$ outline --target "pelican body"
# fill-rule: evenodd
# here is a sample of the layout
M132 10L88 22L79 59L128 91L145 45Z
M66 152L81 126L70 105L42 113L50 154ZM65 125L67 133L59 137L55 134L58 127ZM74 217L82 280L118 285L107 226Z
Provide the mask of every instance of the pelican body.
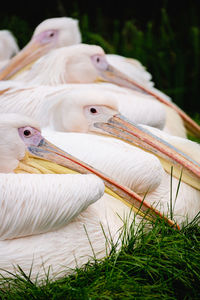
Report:
M35 96L32 96L28 102L19 100L19 103L12 100L15 96L16 90L10 92L10 87L3 86L2 95L3 100L5 96L6 105L4 105L4 101L2 100L2 111L15 111L17 105L18 110L22 107L26 113L30 114L40 120L45 120L40 126L49 126L55 130L68 131L104 133L107 132L112 135L116 136L116 129L118 132L121 125L122 127L119 135L129 142L130 140L138 146L138 141L133 140L139 136L134 137L135 131L139 131L139 135L143 135L147 137L145 142L139 137L140 141L139 144L146 149L152 151L153 153L158 152L163 156L163 154L174 161L176 165L180 163L185 168L198 177L194 186L191 179L185 181L191 183L195 188L199 186L200 168L199 163L193 162L183 153L176 149L172 149L172 145L166 145L165 140L165 136L160 142L156 136L152 136L151 132L146 133L144 128L136 128L137 125L130 124L130 120L119 120L122 116L117 119L114 117L119 110L127 112L133 119L137 117L137 109L133 107L132 111L124 110L133 102L129 94L121 92L121 98L113 92L112 86L107 85L105 91L100 90L98 85L93 87L89 92L86 85L80 85L81 91L76 89L76 85L69 85L67 90L57 87L53 90L49 91L51 96L44 101L41 97L37 99L37 93L44 91L44 88L35 89L36 93ZM33 91L33 88L27 87L27 92ZM178 179L181 174L176 172ZM106 124L102 125L98 125L99 122ZM117 128L113 130L113 125L115 128L117 124ZM183 179L188 175L184 174ZM14 101L14 106L11 102ZM47 117L44 119L44 114ZM155 149L152 149L152 144ZM22 91L25 95L23 88ZM189 141L185 143L190 143Z
M53 50L53 51L42 57L36 62L30 71L24 73L16 79L35 84L52 84L54 85L62 83L91 83L97 81L104 81L123 86L132 90L137 90L141 92L152 96L168 107L173 109L183 120L186 128L198 136L200 133L200 127L186 114L177 106L170 101L168 97L147 84L143 84L129 76L124 72L120 70L115 66L109 63L103 50L101 47L94 45L79 44ZM6 77L0 74L0 78L3 79ZM4 71L10 73L8 69Z
M42 282L47 273L50 279L54 279L70 273L75 266L81 266L89 260L92 254L101 259L107 254L111 246L109 240L119 246L120 242L119 238L124 220L129 217L130 221L135 220L135 227L141 221L141 217L135 214L134 208L137 202L140 207L151 211L149 217L162 216L156 209L152 208L126 187L118 184L112 179L88 165L76 159L47 141L40 134L37 123L26 117L14 114L2 114L0 124L0 186L0 192L1 196L0 209L2 224L0 231L0 250L1 256L0 261L1 275L6 276L17 271L17 266L21 267L25 273L30 273L30 279ZM84 169L86 173L89 170L98 176L91 175L70 174L66 173ZM113 187L113 192L106 187L106 194L103 180L106 186ZM134 199L132 205L125 201L128 196L127 200ZM12 174L17 173L39 173L37 174ZM73 164L73 170L67 169ZM53 174L58 171L63 174ZM60 167L55 163L61 163ZM124 198L120 197L120 191ZM170 221L171 225L175 223Z
M78 103L92 104L97 103L115 108L130 120L138 123L147 125L166 130L165 127L167 115L165 109L162 104L159 103L147 95L143 95L137 92L133 93L129 93L126 89L106 83L98 84L73 84L53 86L26 84L26 87L23 82L11 81L0 81L0 113L21 113L33 118L39 122L42 127L47 126L51 126L51 115L55 115L63 110L66 115L65 106L68 102L67 109L70 111L76 109L78 112ZM173 127L174 131L178 132L181 128ZM58 122L57 123L57 127L59 127ZM62 124L60 128L62 131ZM41 119L41 113L43 116Z
M81 160L107 174L116 180L118 179L121 183L141 195L145 195L146 200L166 215L170 216L170 206L172 204L173 216L177 223L182 225L193 220L200 210L200 190L197 189L182 181L178 190L179 178L174 177L175 168L171 174L165 171L161 163L157 157L135 146L125 143L119 139L91 134L79 133L71 133L57 132L47 129L43 129L42 133L46 138L60 148L72 154ZM196 150L200 151L199 146L195 144ZM176 137L170 137L173 139L176 141ZM188 144L188 152L189 150L189 142Z

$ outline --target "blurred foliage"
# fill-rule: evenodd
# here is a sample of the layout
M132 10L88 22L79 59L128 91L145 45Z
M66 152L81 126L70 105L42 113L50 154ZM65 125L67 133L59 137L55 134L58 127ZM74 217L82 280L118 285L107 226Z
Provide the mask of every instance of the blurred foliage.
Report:
M199 112L199 89L200 67L199 61L200 57L200 29L197 23L188 21L180 31L181 26L175 28L171 25L176 21L168 16L166 9L162 8L160 11L159 23L153 19L147 22L142 26L138 26L138 20L131 18L122 22L118 19L111 19L105 18L100 9L96 9L95 21L87 14L82 14L78 6L75 1L74 10L71 10L68 16L79 19L79 24L81 29L83 42L102 46L107 53L116 53L121 55L138 59L147 69L152 75L156 87L172 97L173 101L186 111L193 117ZM24 18L13 16L5 16L1 18L0 27L10 29L17 38L20 47L24 46L30 38L34 29L30 25ZM66 10L60 0L58 9L61 15L66 15ZM197 20L198 12L192 11L193 20ZM47 17L53 17L50 13Z
M152 75L155 86L163 91L170 96L181 107L193 115L195 112L199 112L199 89L200 67L199 61L200 53L200 28L193 26L187 28L187 32L182 33L174 31L170 23L166 10L161 9L161 21L160 25L157 29L152 20L147 23L146 28L142 30L136 27L135 20L129 20L125 22L121 30L119 30L119 23L115 20L113 33L104 39L97 34L92 35L92 40L89 32L90 28L87 18L82 18L80 22L83 34L83 41L88 43L95 42L100 45L109 53L115 53L138 59L147 69Z
M30 39L32 34L32 30L28 23L24 20L17 16L13 15L14 16L6 16L2 18L1 17L0 25L0 29L7 29L11 31L13 33L17 40L19 47L22 48Z

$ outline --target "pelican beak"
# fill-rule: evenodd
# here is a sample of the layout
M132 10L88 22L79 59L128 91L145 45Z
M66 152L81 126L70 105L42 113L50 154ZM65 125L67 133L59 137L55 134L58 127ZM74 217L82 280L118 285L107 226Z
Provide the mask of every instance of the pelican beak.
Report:
M113 136L123 140L129 143L144 149L144 150L152 153L157 156L160 160L164 168L167 172L171 174L171 169L173 166L173 174L176 178L180 179L186 183L199 190L200 190L200 165L184 153L172 145L163 140L142 127L127 120L123 115L117 114L112 117L105 123L102 122L94 123L94 127L98 128L108 133Z
M111 65L109 63L108 66L105 70L101 70L100 73L100 80L113 83L118 85L121 86L129 88L152 96L158 100L162 103L172 108L173 109L180 115L184 122L184 124L187 130L192 134L200 138L200 126L193 120L181 109L175 104L171 102L168 101L147 88L131 78L130 78L126 75Z
M54 145L47 141L46 139L42 138L37 146L27 146L27 152L24 159L20 163L15 172L16 173L28 172L29 173L59 173L63 174L68 173L76 173L87 174L91 173L99 177L103 180L106 187L105 191L113 196L129 205L134 211L143 217L153 220L160 218L170 225L179 229L179 226L162 214L155 208L148 204L144 199L134 192L128 188L121 185L99 171L90 166L58 148Z
M16 74L21 72L24 70L29 68L32 63L45 54L49 50L50 46L48 43L42 43L37 37L33 37L29 43L15 56L14 56L4 68L0 70L0 80L5 80L12 79Z

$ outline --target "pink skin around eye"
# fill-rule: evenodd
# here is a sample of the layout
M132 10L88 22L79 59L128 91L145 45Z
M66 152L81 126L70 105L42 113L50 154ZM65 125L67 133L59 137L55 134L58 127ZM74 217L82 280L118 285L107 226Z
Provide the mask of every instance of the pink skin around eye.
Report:
M91 59L95 67L99 70L103 71L107 70L108 66L108 63L105 56L103 55L93 55L92 57L91 55Z
M48 30L46 31L45 31L35 36L34 39L40 42L41 43L45 44L57 40L57 36L58 36L57 30Z
M41 135L40 131L32 127L26 126L27 127L22 127L18 129L19 135L24 142L26 146L38 146L41 141L44 138ZM30 132L30 135L25 136L24 132Z

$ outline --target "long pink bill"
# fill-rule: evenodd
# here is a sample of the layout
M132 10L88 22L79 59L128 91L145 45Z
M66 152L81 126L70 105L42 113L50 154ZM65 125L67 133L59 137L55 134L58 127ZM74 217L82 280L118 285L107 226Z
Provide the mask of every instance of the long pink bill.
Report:
M114 136L127 142L140 147L158 156L163 158L173 165L177 166L178 168L186 170L190 176L192 176L196 181L197 189L200 184L200 167L199 163L190 158L190 157L172 145L160 138L153 134L149 131L138 125L131 122L121 115L117 114L109 119L106 123L100 122L94 124L94 126Z
M43 44L38 40L34 38L15 56L14 56L4 68L0 70L0 80L6 80L10 79L24 68L25 68L30 64L31 64L47 52L49 48L49 45L44 43Z
M106 70L102 71L101 72L101 76L107 81L112 82L121 86L130 88L131 89L143 92L143 93L148 94L152 96L164 104L172 108L173 109L180 115L184 122L185 126L189 132L198 137L200 137L200 126L193 120L180 108L175 104L171 102L168 101L142 85L127 76L109 64Z
M121 185L101 172L95 169L89 165L79 160L67 153L58 148L44 139L41 139L40 143L36 146L28 146L27 148L31 155L50 161L51 161L80 173L85 174L91 173L96 175L101 178L104 182L106 187L107 187L120 197L126 201L132 206L137 209L139 214L142 213L143 217L145 215L149 216L154 219L160 218L162 219L171 226L175 227L179 229L179 226L165 216L156 209L150 205L141 197L136 193L126 187Z

